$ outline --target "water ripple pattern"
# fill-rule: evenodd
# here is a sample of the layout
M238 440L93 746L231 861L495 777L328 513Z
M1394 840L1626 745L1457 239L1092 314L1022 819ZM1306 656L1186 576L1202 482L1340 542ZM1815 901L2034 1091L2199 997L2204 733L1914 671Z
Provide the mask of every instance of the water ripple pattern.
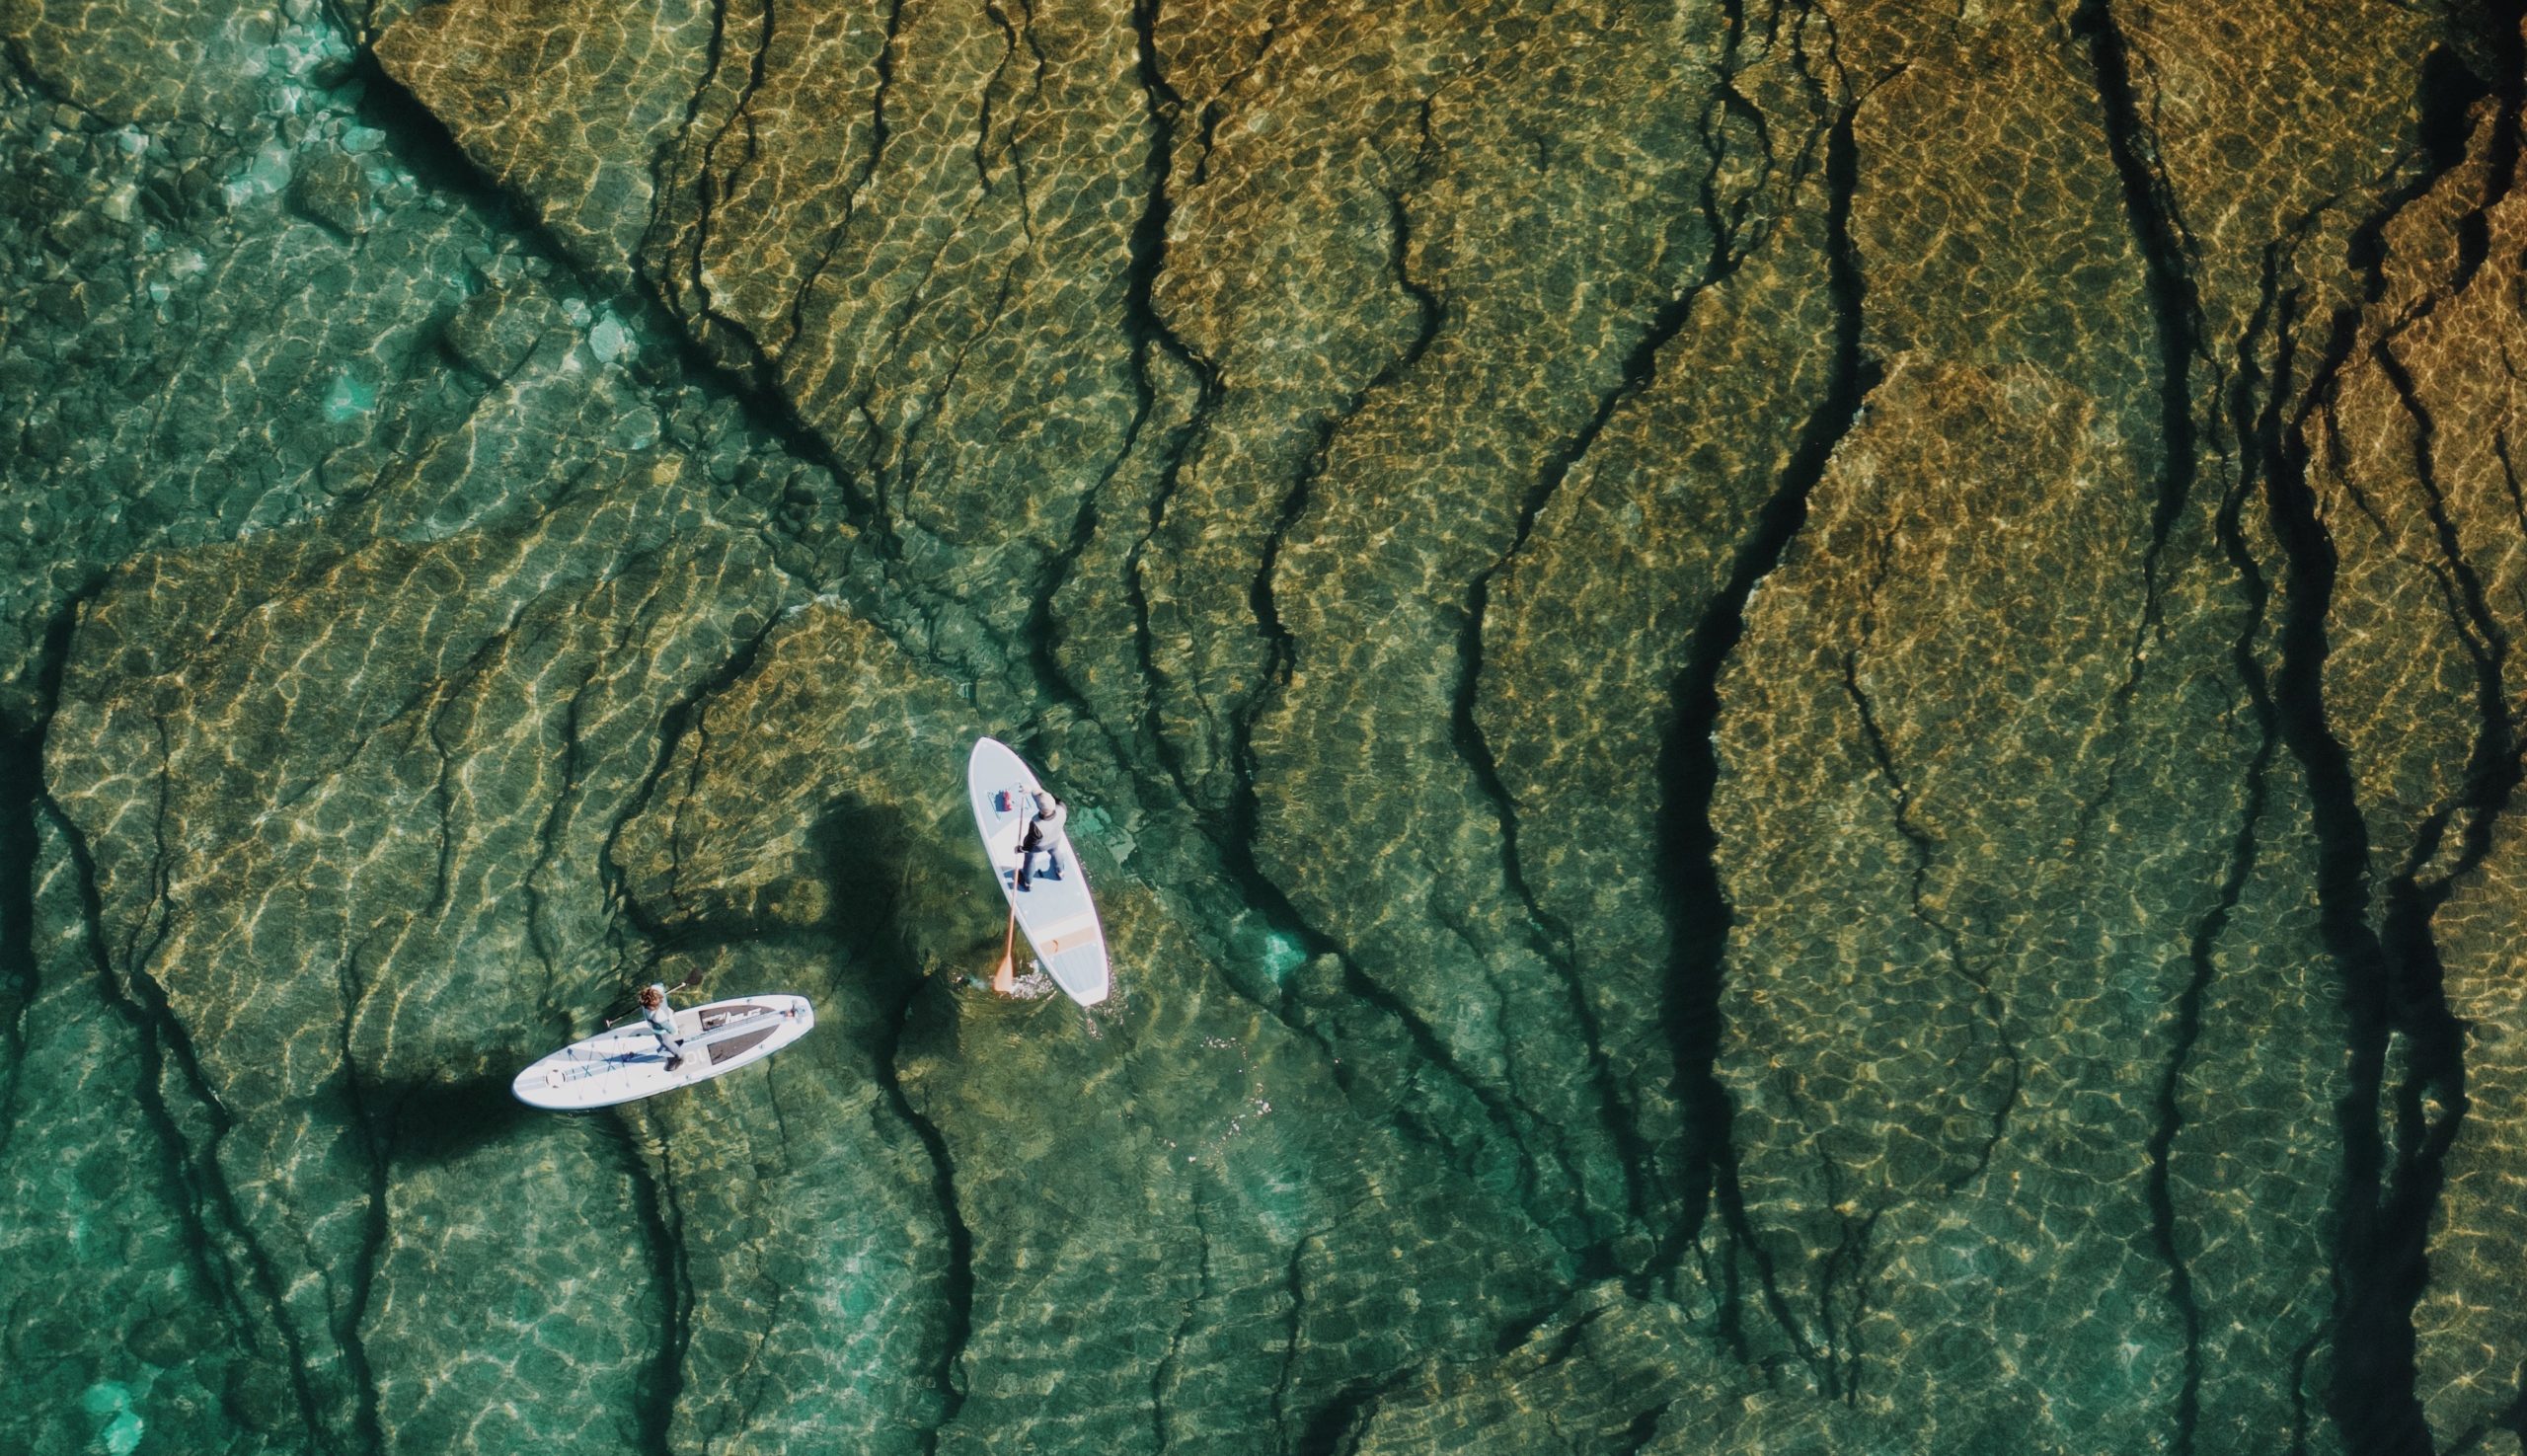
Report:
M2144 4L1173 0L0 2L0 1340L12 1376L0 1450L38 1453L1274 1453L2488 1452L2527 1441L2527 1197L2523 635L2527 633L2527 245L2520 4L2347 3L2288 14ZM1016 997L990 991L1005 929L959 790L966 748L1001 736L1061 792L1112 952L1113 996L1081 1009L1021 963ZM653 982L812 998L816 1035L725 1079L582 1117L526 1111L508 1079Z

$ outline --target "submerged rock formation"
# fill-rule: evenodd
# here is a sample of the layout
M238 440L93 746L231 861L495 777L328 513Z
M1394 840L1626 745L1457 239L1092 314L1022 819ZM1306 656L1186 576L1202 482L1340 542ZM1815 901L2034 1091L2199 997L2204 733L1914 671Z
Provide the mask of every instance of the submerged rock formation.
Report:
M2515 7L2356 4L2292 16L2082 3L1916 8L960 4L607 8L561 0L234 10L0 0L0 370L14 534L0 557L0 1205L14 1450L859 1450L2459 1451L2527 1438L2527 1324L2509 1297L2527 1162L2512 637L2521 631L2522 44ZM987 993L1001 933L957 778L982 731L1013 740L1067 794L1118 967L1109 1005ZM585 1120L528 1115L505 1079L647 979L811 995L820 1030L759 1070Z

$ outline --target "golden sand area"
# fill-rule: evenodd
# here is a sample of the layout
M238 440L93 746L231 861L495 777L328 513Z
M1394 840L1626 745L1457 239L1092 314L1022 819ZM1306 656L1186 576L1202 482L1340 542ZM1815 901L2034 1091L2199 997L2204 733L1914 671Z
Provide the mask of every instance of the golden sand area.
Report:
M893 0L881 4L0 0L0 1343L23 1399L0 1404L0 1450L39 1452L2485 1452L2526 1438L2527 1056L2513 635L2527 629L2522 18L2513 4L1813 6ZM1004 736L1062 790L1114 960L1115 994L1094 1008L989 990L1005 930L958 786L968 744ZM690 1091L577 1118L520 1108L508 1078L648 981L809 996L819 1029L781 1055Z

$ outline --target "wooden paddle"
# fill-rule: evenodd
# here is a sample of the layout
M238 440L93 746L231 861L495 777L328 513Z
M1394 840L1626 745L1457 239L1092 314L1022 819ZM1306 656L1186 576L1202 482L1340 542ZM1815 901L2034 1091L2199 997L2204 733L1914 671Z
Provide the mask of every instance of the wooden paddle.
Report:
M1014 946L1016 926L1014 911L1010 915L1003 956L996 966L991 988L997 993L1004 995L1014 994Z

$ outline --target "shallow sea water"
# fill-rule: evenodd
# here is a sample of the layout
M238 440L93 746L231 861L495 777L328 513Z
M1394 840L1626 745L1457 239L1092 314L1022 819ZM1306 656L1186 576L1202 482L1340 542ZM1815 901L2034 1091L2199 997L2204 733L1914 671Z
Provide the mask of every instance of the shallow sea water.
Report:
M0 2L0 1452L2364 1452L2527 1450L2527 1317L2515 1305L2527 1149L2512 636L2527 628L2519 403L2483 362L2526 349L2519 18L2498 6L2250 18L2129 7L1277 5L519 6ZM979 732L1010 740L1066 796L1116 966L1113 999L1083 1010L1033 971L990 993L1004 923L965 815L963 755ZM689 1092L576 1118L520 1108L507 1079L652 981L811 996L819 1029L771 1060Z

